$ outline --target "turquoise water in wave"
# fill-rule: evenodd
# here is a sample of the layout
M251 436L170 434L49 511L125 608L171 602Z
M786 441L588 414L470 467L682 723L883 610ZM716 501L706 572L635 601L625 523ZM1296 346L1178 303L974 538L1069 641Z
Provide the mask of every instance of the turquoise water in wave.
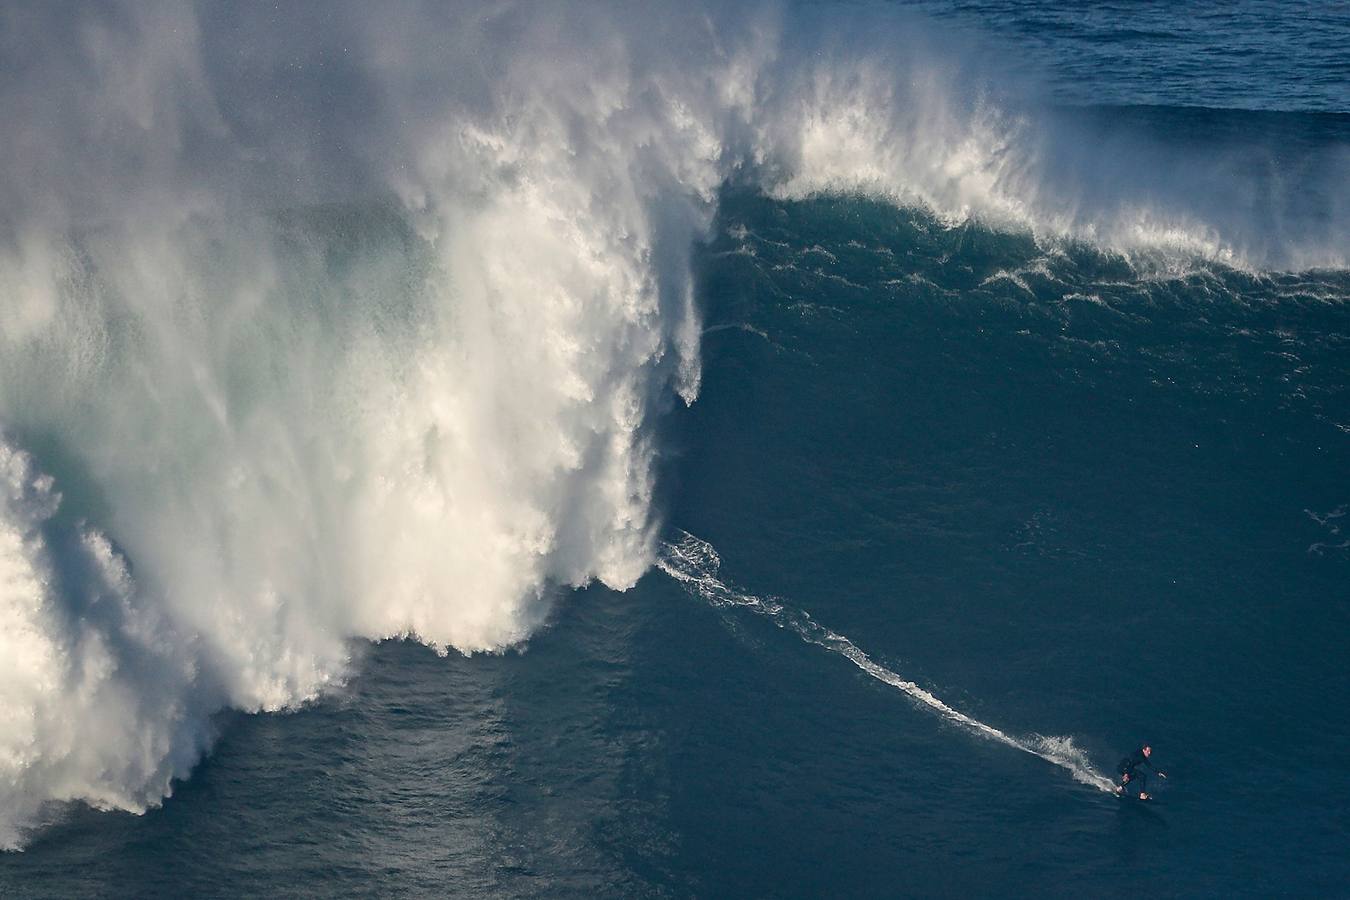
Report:
M1350 270L1280 271L1164 251L1113 252L1075 238L1040 237L853 195L789 199L726 184L710 237L694 249L695 297L703 318L700 397L665 414L658 427L663 561L625 593L598 586L561 592L545 627L503 653L441 656L410 640L354 644L350 679L312 703L284 713L217 713L215 745L162 806L143 815L61 807L20 852L0 853L0 896L1343 896L1350 892L1350 686L1344 657L1350 607ZM1057 114L1194 161L1220 150L1260 190L1244 210L1291 241L1342 223L1346 185L1321 180L1350 154L1349 18L1343 5L1245 5L1229 16L1156 5L932 4L920 6L1050 78ZM1121 803L1092 783L1143 740L1169 775L1152 806ZM668 564L681 546L717 553L690 570ZM941 712L921 692L1008 741ZM1172 187L1160 171L1148 189Z

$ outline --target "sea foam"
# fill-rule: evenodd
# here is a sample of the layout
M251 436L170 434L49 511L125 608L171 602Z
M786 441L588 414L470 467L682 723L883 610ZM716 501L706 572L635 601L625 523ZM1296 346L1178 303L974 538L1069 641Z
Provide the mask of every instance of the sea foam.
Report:
M1064 769L1077 781L1109 793L1114 792L1115 784L1094 767L1084 752L1068 736L1014 735L972 717L951 706L923 687L875 661L850 639L820 624L805 611L776 598L760 596L742 590L720 579L721 558L710 544L684 531L675 540L664 543L656 564L660 569L695 595L715 606L744 608L762 616L807 642L843 657L870 676L900 691L922 708L969 733L1033 755Z

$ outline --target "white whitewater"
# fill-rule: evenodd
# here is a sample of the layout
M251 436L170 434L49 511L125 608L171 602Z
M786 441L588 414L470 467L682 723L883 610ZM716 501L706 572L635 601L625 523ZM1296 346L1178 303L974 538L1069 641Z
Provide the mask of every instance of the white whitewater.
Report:
M1018 738L956 710L922 687L874 661L849 639L816 622L805 611L791 607L778 600L742 592L719 579L720 557L711 544L683 531L678 541L663 543L657 565L664 572L713 605L745 608L794 633L803 640L844 657L872 677L901 691L928 710L969 732L1033 755L1064 769L1077 781L1109 793L1113 791L1113 783L1092 766L1082 751L1067 737L1032 735Z

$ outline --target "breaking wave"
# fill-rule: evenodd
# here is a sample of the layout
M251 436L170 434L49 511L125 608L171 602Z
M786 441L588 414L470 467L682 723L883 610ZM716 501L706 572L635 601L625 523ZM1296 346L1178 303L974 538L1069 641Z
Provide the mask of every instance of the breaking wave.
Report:
M699 333L689 248L707 234L726 184L751 185L782 198L855 191L925 208L945 224L973 220L1051 241L1089 241L1127 257L1203 258L1246 267L1345 266L1347 143L1338 136L1268 160L1262 142L1179 148L1130 131L1101 132L998 84L971 42L880 6L810 12L769 2L722 10L693 4L637 10L582 4L328 4L321 15L289 8L96 3L6 10L0 48L0 394L0 671L0 846L17 847L45 804L67 800L139 812L159 802L208 747L214 711L293 708L345 678L350 640L411 636L443 651L495 651L527 639L560 589L593 581L625 589L658 557L655 420L700 390ZM881 679L895 678L843 639L781 609L778 613ZM1052 762L1064 755L1001 737ZM949 709L952 720L1002 735Z

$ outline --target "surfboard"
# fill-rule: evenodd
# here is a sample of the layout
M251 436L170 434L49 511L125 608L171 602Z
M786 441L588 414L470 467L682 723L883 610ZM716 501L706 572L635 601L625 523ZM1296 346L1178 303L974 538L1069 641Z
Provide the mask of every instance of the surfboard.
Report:
M1124 793L1120 793L1116 795L1119 800L1123 802L1127 801L1146 804L1155 804L1158 802L1155 795L1151 795L1145 799L1133 794Z

